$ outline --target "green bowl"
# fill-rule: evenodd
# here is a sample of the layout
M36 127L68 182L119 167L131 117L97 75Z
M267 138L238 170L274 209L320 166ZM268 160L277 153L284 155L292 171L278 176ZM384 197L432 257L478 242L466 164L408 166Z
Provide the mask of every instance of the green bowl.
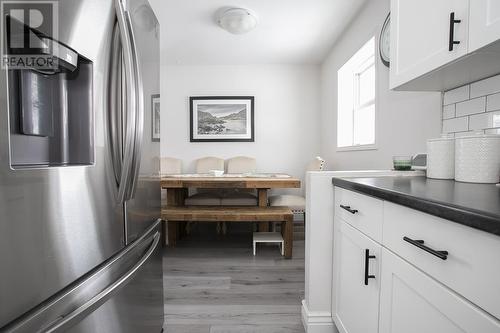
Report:
M397 156L393 157L393 164L394 170L401 171L407 171L411 170L412 166L412 157L410 156Z

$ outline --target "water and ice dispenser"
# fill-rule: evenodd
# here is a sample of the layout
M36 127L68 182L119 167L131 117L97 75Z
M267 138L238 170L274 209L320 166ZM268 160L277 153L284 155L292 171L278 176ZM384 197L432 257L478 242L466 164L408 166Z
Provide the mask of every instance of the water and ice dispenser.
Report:
M94 161L93 77L93 64L75 51L53 40L51 46L55 54L61 55L65 52L73 52L66 57L71 56L75 57L73 65L65 61L59 61L58 69L51 71L42 71L35 69L12 69L8 71L8 82L10 133L11 167L15 169L86 165L92 165Z

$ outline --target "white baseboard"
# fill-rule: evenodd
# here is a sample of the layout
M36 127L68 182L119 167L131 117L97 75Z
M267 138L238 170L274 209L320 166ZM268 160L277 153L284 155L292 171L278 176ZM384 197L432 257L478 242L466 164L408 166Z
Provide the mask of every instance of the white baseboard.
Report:
M330 312L310 312L305 301L303 299L301 312L302 316L302 322L306 333L339 333L332 319L332 316Z

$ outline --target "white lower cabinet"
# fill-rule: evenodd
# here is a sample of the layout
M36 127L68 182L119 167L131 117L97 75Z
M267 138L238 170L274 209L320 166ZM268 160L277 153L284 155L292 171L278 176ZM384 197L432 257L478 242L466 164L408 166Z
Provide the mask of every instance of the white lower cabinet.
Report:
M380 321L379 332L388 333L461 333L465 332L474 333L500 333L500 322L496 320L457 294L386 249L382 249L382 261L380 305Z
M350 198L346 204L355 205L356 213L365 212L356 217L344 218L339 203L335 207L332 300L332 314L334 322L341 333L500 333L500 320L498 316L500 288L498 281L500 262L497 258L500 248L500 237L384 201L381 209L370 210L372 198L356 193L357 197L343 189L342 199ZM374 218L370 219L370 212L376 211Z
M334 288L337 292L333 306L334 321L341 332L358 333L374 333L378 331L378 317L380 282L380 256L381 246L336 216L334 263L336 270L334 276L336 287Z

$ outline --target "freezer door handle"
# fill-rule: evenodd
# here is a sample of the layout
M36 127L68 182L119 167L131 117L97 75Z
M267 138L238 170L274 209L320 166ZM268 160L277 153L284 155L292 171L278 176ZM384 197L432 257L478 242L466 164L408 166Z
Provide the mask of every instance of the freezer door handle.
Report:
M126 285L129 281L133 279L138 270L147 262L154 252L157 247L160 240L160 233L157 231L154 235L152 244L140 260L129 270L123 275L103 290L81 306L75 310L68 314L63 316L57 321L44 330L44 332L63 332L80 321L98 308L120 290L119 289Z
M159 228L162 220L158 219L137 239L100 265L60 291L5 326L0 327L0 332L57 332L76 324L86 316L96 309L128 283L141 268L150 258L159 244L160 239Z

